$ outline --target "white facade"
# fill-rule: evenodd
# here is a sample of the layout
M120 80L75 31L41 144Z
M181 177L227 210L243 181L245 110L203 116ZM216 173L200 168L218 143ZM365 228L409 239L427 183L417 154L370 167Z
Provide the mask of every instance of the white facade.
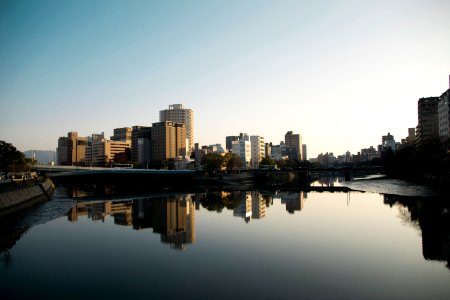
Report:
M243 164L243 168L247 169L250 165L251 155L251 142L246 140L240 140L238 141L233 141L232 144L232 152L240 156L241 160Z
M264 138L260 136L252 136L250 137L251 147L251 167L252 169L256 169L259 167L259 163L261 159L265 157L265 145Z

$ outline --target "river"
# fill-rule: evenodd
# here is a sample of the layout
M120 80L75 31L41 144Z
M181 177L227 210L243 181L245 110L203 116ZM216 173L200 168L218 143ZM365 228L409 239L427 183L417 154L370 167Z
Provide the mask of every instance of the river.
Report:
M191 193L175 192L134 196L117 196L107 191L100 197L92 190L59 186L52 199L0 230L3 252L0 257L0 299L35 299L120 299L129 298L262 299L450 299L450 230L449 201L441 197L432 189L397 180L384 179L343 181L339 178L331 177L317 181L314 185L344 185L356 190L351 192L309 192L288 190L206 191Z

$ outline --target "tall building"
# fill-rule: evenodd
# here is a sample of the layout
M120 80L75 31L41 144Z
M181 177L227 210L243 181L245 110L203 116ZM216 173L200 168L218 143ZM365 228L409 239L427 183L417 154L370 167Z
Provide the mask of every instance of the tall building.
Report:
M396 143L394 137L394 136L389 133L385 136L382 136L382 144L381 144L385 149L389 148L393 151L397 150L396 149Z
M194 148L194 114L192 110L187 108L184 108L182 104L172 104L174 105L169 105L169 109L161 110L159 120L160 122L164 122L168 121L183 124L185 125L185 135L186 133L185 139L187 143L187 149L186 153L190 153Z
M408 135L406 139L406 143L410 145L413 144L414 144L416 135L415 132L416 129L414 128L408 128Z
M69 138L67 137L59 137L58 141L57 154L57 164L60 165L71 165L71 152L69 155L69 149L71 149L71 142Z
M138 153L137 166L141 168L148 168L148 167L151 162L151 140L148 138L139 138L138 141Z
M250 137L251 147L251 168L256 170L259 166L259 162L265 157L265 148L264 137L258 136L252 136Z
M139 161L139 157L138 148L139 150L138 140L142 138L150 140L151 138L151 127L145 126L134 126L132 127L131 136L132 137L131 144L131 160L136 163ZM145 156L143 155L141 154L141 156Z
M114 129L113 134L114 135L110 137L111 140L116 141L122 141L126 142L131 143L132 137L132 129L129 127L125 127L121 128L118 128Z
M84 166L85 162L86 148L88 144L88 137L79 137L77 132L69 132L67 137L60 137L58 140L58 151L57 149L58 163L60 165L69 165Z
M86 148L85 162L86 166L94 166L95 164L93 160L94 156L94 153L97 160L98 156L98 148L96 148L94 152L94 142L95 142L97 147L97 141L99 140L103 140L104 138L104 134L103 132L100 134L93 134L89 137L88 138L88 145Z
M265 143L265 156L263 157L268 158L272 157L271 156L271 153L272 143Z
M439 138L444 141L449 139L450 137L450 89L447 90L447 91L442 94L439 100L438 105L438 112L439 132Z
M157 162L162 162L172 158L185 157L186 155L186 128L184 124L166 121L164 122L152 123L151 140L151 157L152 161Z
M301 149L302 142L301 135L299 134L293 134L293 132L292 131L288 131L285 135L285 143L286 147L290 148L295 149L296 153L296 155L289 155L290 160L291 159L296 159L300 160L302 159L301 154Z
M239 155L240 158L243 164L243 168L246 169L250 166L251 154L251 142L247 140L242 139L242 140L232 142L232 152L238 155Z
M239 136L226 136L226 150L231 151L232 149L232 143L233 141L237 141L239 140Z
M302 144L302 154L301 156L302 160L307 160L307 146L306 144Z
M438 109L438 105L439 97L430 97L426 98L420 98L418 101L418 124L416 130L416 144L420 145L425 142L434 140L439 138L439 128Z

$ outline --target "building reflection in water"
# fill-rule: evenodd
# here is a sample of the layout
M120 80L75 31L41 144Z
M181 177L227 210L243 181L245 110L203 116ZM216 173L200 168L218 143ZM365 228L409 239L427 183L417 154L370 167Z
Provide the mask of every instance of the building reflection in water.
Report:
M223 208L232 209L233 211L233 216L243 218L247 224L253 219L262 219L266 217L267 208L273 205L273 199L280 199L282 204L286 205L286 210L291 214L297 211L301 211L304 207L304 203L307 193L303 192L286 191L286 192L273 191L269 192L251 191L231 191L214 192L204 193L200 196L196 194L196 204L201 202L202 206L210 210L221 212Z
M195 212L193 200L190 195L137 199L130 201L116 201L88 202L80 203L73 207L68 214L69 221L76 222L80 216L85 216L94 221L100 221L104 222L107 216L111 216L114 220L114 224L127 226L131 226L136 230L152 228L154 233L160 234L161 242L168 244L173 248L178 249L185 249L188 244L194 243L196 239L195 232Z
M436 199L405 197L390 195L384 195L384 203L392 207L396 206L399 211L399 216L404 224L416 229L422 236L422 249L423 257L427 260L445 261L450 270L450 217L447 204Z
M243 217L246 223L251 222L252 218L257 219L263 219L266 215L266 201L261 194L257 191L244 191L242 192L238 192L238 196L242 199L239 204L235 209L234 207L233 215L237 217Z
M304 207L304 201L306 197L306 192L284 192L286 193L281 193L281 203L286 205L286 209L290 214L292 214L296 211L301 211Z

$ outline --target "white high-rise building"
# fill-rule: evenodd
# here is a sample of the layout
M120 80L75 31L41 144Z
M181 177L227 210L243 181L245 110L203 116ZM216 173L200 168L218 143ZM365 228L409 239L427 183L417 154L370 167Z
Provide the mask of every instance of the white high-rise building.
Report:
M252 136L250 137L251 147L251 167L252 169L256 169L259 167L259 163L261 159L265 157L265 146L264 137L258 136Z
M186 143L188 147L187 154L194 149L194 114L192 110L187 108L184 108L182 104L172 104L174 105L169 105L169 109L161 110L159 118L160 122L172 121L173 122L185 124L186 132Z
M232 144L232 152L240 156L241 160L243 164L243 168L246 169L250 166L251 152L251 142L247 140L240 140L238 141L233 141Z

